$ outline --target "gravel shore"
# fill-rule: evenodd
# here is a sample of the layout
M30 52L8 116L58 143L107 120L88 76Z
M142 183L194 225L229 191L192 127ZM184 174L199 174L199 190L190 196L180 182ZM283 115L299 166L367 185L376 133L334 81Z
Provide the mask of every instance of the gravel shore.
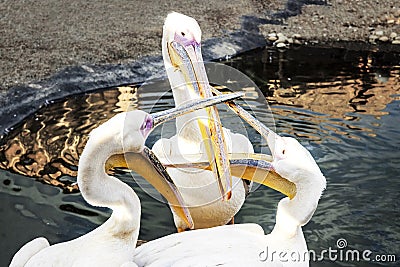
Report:
M203 31L203 40L215 37L220 37L239 30L246 31L256 31L273 44L284 48L293 44L326 43L341 41L353 41L369 43L378 46L382 43L393 43L397 50L400 46L400 2L396 0L289 0L249 1L229 0L206 2L190 0L182 1L151 1L105 0L86 2L76 0L66 1L57 0L51 1L27 1L0 1L0 57L1 61L0 76L0 92L17 85L25 84L48 77L69 66L80 66L86 64L115 64L131 62L148 55L160 55L162 27L165 16L171 11L182 12L197 19Z

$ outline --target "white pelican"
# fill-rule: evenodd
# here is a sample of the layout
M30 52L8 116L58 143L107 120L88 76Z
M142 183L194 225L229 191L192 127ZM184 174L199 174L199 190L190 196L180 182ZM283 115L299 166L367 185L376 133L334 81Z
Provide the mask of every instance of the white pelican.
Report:
M186 209L179 192L166 172L162 165L150 150L144 146L147 136L157 125L190 111L241 96L241 94L237 93L221 97L192 102L177 108L157 113L151 115L139 110L118 114L91 132L89 139L80 158L77 179L83 198L91 205L111 208L113 211L111 217L102 225L85 235L70 241L57 244L50 246L47 240L43 237L35 239L22 247L14 256L10 265L14 267L21 266L137 266L132 261L139 231L141 210L139 199L131 187L105 172L106 162L111 155L123 153L126 151L130 152L131 162L136 163L129 168L134 170L148 180L168 201L177 215L191 228L193 224L190 215Z
M176 107L189 99L198 99L204 90L211 95L211 90L205 70L201 52L201 31L196 19L174 12L168 15L165 21L163 29L162 46L163 59L173 94ZM215 183L215 176L212 171L204 170L191 171L174 168L167 168L168 172L180 191L190 211L196 229L224 225L233 220L234 215L238 212L244 202L248 187L236 177L231 178L233 187L230 201L221 201L221 194ZM218 114L212 116L204 110L200 110L176 119L177 134L169 139L164 138L157 141L152 148L153 152L164 162L174 162L173 158L180 155L185 159L185 155L207 155L208 143L202 127L211 121L215 121L215 125L220 125ZM227 147L216 147L215 160L224 160L228 162L227 152L232 153L253 153L253 148L249 140L244 135L232 133L229 129L224 128L211 132L211 138L216 137L223 143L227 139ZM174 219L178 232L185 230L185 223L174 213ZM226 186L229 191L229 182L226 182ZM230 169L228 163L224 169ZM225 174L231 177L230 173Z
M270 131L267 140L273 156L273 160L270 165L271 172L275 172L285 179L295 184L296 193L293 199L286 197L279 202L276 215L276 221L273 231L266 236L263 230L258 224L245 224L227 225L206 229L202 229L169 235L147 243L135 249L135 262L140 266L234 266L308 266L307 246L301 228L311 219L322 193L326 186L326 180L312 156L296 139L288 137L281 137Z

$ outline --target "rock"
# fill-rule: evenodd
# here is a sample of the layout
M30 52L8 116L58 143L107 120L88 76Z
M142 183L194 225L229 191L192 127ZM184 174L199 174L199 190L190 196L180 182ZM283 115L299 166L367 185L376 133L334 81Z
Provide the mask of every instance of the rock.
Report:
M293 44L297 45L301 45L301 41L297 39L294 39Z
M299 34L294 34L292 37L292 38L297 39L302 39L302 36Z
M278 39L274 42L277 43L286 43L288 39L287 38L283 33L278 33L277 35Z
M370 35L369 37L369 41L371 44L375 44L377 42L375 42L378 38L378 36L374 35Z
M379 30L381 31L377 31L376 30L375 35L380 36L382 36L384 34L383 31Z
M400 40L396 40L392 41L392 44L395 45L400 45Z
M273 42L277 40L278 38L275 36L268 36L268 38L266 38L270 41L274 41Z
M293 44L293 38L288 38L287 41L289 44Z
M394 24L395 22L395 20L393 19L387 20L387 23L390 24Z
M381 36L379 39L379 41L384 42L386 42L390 39L386 36Z
M397 36L398 35L394 32L393 31L390 35L391 40L392 39L395 39Z
M286 38L286 36L282 33L277 33L277 37L280 38Z
M286 48L287 47L285 43L277 43L276 46L278 48Z

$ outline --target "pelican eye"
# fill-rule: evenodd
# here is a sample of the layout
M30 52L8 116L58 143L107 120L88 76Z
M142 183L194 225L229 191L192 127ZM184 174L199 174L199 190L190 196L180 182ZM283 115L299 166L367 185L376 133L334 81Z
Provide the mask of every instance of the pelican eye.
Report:
M283 156L285 153L285 148L282 152Z
M181 32L182 37L185 37L185 33L183 32Z

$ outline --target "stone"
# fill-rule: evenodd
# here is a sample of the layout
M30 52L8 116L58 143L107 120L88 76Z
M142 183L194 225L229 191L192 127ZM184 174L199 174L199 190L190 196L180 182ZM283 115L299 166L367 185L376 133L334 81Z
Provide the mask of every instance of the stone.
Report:
M292 38L297 39L302 39L302 36L299 34L294 34L292 37Z
M287 47L285 43L277 43L276 46L278 48L286 48Z
M392 41L392 44L395 45L400 45L400 40L396 40Z
M392 32L389 37L392 39L395 39L397 36L398 35L394 32Z
M277 33L277 37L280 38L286 38L286 36L282 33Z
M297 45L301 45L301 41L297 39L294 39L293 44Z
M287 40L283 38L279 38L279 39L275 41L276 44L281 43L285 43Z
M369 41L371 44L375 44L377 42L375 42L378 38L378 36L372 35L370 36L369 37Z
M287 37L281 33L278 33L277 36L278 38L275 42L276 44L281 43L286 43L287 41Z
M376 30L375 35L382 36L384 34L383 31L379 30L381 31L377 31Z
M276 41L278 38L275 36L268 36L268 38L266 38L270 41Z
M379 39L379 41L384 42L386 42L390 39L386 36L381 36Z

